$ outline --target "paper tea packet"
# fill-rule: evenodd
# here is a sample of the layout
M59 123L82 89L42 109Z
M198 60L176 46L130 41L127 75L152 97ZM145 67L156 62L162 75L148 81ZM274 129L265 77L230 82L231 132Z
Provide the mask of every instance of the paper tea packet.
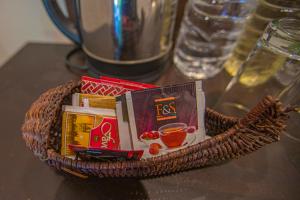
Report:
M74 93L72 96L72 104L73 106L88 107L100 108L111 109L115 109L116 102L115 97L111 96L104 96L100 95L90 94Z
M119 135L115 110L110 109L88 108L79 107L73 106L63 106L62 132L62 138L61 155L70 157L74 157L74 153L69 147L70 144L79 146L87 148L96 148L116 149L120 149L120 144Z
M205 96L202 87L201 81L197 81L187 83L168 86L157 88L126 92L125 94L117 98L116 109L118 121L118 126L120 133L120 139L122 142L121 149L144 150L143 158L146 158L161 155L181 149L196 144L205 139L204 115L205 107Z

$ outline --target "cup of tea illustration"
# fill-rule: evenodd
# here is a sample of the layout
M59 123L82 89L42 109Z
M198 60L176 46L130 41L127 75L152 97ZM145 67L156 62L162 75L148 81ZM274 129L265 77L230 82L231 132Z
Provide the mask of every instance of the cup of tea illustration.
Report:
M186 138L188 132L191 127L189 127L184 123L171 123L160 127L158 131L159 131L160 138L163 143L169 148L174 148L179 147L182 145Z

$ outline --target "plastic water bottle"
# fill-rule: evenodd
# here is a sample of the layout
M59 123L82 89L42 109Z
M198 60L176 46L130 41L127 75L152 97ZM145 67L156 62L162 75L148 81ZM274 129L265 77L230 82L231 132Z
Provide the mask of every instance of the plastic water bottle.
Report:
M249 0L189 0L185 10L185 12L176 44L174 55L174 62L177 67L182 73L191 78L202 79L208 78L213 76L220 72L225 61L229 57L239 35L243 29L243 25L247 16L253 7L253 1Z

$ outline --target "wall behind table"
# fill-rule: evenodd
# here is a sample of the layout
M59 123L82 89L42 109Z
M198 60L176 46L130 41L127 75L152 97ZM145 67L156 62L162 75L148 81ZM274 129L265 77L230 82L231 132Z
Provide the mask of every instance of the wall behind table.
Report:
M42 42L69 43L71 42L60 33L52 23L48 17L46 12L42 4L41 0L0 0L0 67L20 48L29 41ZM63 1L60 2L63 4Z

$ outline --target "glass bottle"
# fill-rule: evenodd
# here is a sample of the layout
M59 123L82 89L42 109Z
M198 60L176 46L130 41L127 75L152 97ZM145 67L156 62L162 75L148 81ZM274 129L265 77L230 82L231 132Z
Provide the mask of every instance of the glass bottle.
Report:
M244 30L237 42L232 54L229 58L225 63L224 66L227 72L232 76L234 76L239 68L246 59L249 53L253 48L255 46L256 42L262 34L269 22L275 19L278 19L286 17L300 18L300 0L257 0L257 6L254 13L250 16L246 23Z
M256 104L262 98L267 95L271 95L276 97L280 97L282 92L286 90L297 81L299 80L300 74L300 19L285 18L273 21L270 23L243 65L242 65L237 74L230 82L227 86L226 90L217 103L216 108L220 111L227 114L243 114ZM300 95L300 93L298 93L294 95Z

